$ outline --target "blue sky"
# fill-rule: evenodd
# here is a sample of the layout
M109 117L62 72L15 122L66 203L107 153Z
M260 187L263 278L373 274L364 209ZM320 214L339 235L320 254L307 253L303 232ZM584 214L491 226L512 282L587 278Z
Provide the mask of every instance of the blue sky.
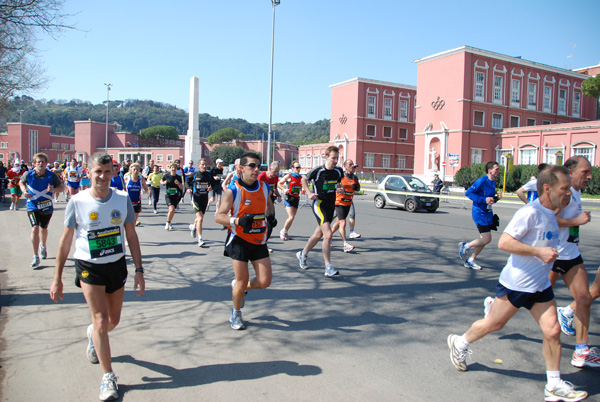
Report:
M283 0L276 8L273 107L273 122L313 122L330 116L330 85L358 77L416 85L417 67L413 60L464 45L470 46L563 68L577 68L600 64L600 35L597 17L600 13L600 0L561 1L507 0L502 2L478 1L328 0ZM271 0L182 0L169 2L150 0L65 0L66 12L76 14L68 20L80 29L63 32L57 39L41 37L38 43L39 55L50 81L46 89L31 95L39 99L81 99L97 104L106 100L106 83L112 83L111 99L145 99L168 103L188 110L190 77L198 75L200 82L200 112L223 118L242 118L252 122L268 122L272 11Z

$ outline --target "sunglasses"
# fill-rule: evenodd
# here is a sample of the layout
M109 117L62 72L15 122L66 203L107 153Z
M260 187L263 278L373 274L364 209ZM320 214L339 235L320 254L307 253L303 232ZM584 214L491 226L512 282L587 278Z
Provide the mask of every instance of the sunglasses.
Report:
M293 169L299 169L302 167L300 166L293 166Z
M251 167L249 168L255 169L260 167L260 164L254 163L249 163L242 165L244 166Z

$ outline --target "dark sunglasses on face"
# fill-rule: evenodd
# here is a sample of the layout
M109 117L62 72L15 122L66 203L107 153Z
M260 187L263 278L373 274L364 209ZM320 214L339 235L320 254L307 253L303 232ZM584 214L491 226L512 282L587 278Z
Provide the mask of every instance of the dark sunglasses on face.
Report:
M300 166L293 166L294 169L299 169L302 167Z
M243 166L245 166L249 167L253 169L260 167L260 165L256 163L248 163Z

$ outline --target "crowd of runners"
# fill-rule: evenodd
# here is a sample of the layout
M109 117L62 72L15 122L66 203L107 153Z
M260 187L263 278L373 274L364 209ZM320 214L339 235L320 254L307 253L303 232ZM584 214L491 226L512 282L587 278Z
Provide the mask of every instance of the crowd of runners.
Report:
M311 202L317 226L303 248L296 253L299 267L307 270L309 253L320 242L326 278L340 275L331 259L332 237L340 232L344 252L352 252L354 248L348 240L362 237L354 231L355 217L353 198L360 187L353 160L345 160L342 168L337 165L339 149L330 145L325 152L325 163L302 176L298 161L293 162L288 173L281 175L279 163L273 162L265 172L260 172L260 157L253 153L245 153L226 176L220 158L210 170L204 158L195 165L191 160L184 169L177 159L163 172L151 159L146 167L128 160L122 165L103 152L92 155L88 165L75 161L50 167L45 153L35 154L32 170L26 170L18 163L10 170L12 209L18 209L20 195L26 198L27 214L31 225L32 267L36 268L49 255L46 244L54 200L62 193L68 203L65 210L64 229L57 252L54 278L49 295L56 302L63 298L62 274L75 237L76 285L82 289L91 314L91 323L88 327L86 353L90 362L100 364L103 373L100 400L118 399L117 380L112 368L108 333L119 323L127 274L126 251L127 246L135 267L134 286L139 297L145 290L144 270L140 246L136 231L145 193L153 213L158 214L162 187L167 208L165 230L173 230L172 222L187 193L194 212L188 228L200 247L204 247L203 222L211 204L215 204L214 221L228 231L223 253L233 261L232 307L229 319L232 329L245 329L242 313L247 292L269 287L272 279L269 238L278 224L273 204L283 201L287 215L278 236L284 241L292 240L290 234L302 194ZM600 349L588 345L591 303L600 295L600 270L591 286L578 247L579 227L591 221L590 213L582 210L580 195L591 178L591 166L584 157L572 157L562 166L540 166L535 184L519 190L519 196L527 205L518 210L500 237L499 248L511 254L500 275L495 297L484 300L484 318L477 321L462 335L451 334L447 340L452 363L459 371L466 371L470 344L492 332L500 330L522 306L529 310L542 331L547 380L544 392L546 401L579 401L588 395L560 378L560 332L577 337L577 342L571 363L576 367L600 368ZM486 164L486 175L475 182L465 193L473 202L473 218L480 238L459 244L459 256L467 268L481 270L476 258L491 240L491 231L497 230L500 221L491 208L501 197L494 184L500 169L495 161ZM557 309L552 288L560 274L573 296L573 303Z

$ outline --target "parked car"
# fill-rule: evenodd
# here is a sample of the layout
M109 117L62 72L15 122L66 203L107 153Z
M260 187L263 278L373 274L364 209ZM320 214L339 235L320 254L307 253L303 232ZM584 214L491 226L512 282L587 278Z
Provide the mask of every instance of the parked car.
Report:
M420 209L424 209L428 212L432 213L436 211L439 206L439 198L427 196L426 194L433 194L431 190L423 181L418 178L406 175L386 175L380 181L377 188L377 192L374 198L374 203L376 208L383 208L387 205L388 206L402 207L409 212L414 212ZM395 191L412 193L414 194L397 194Z

